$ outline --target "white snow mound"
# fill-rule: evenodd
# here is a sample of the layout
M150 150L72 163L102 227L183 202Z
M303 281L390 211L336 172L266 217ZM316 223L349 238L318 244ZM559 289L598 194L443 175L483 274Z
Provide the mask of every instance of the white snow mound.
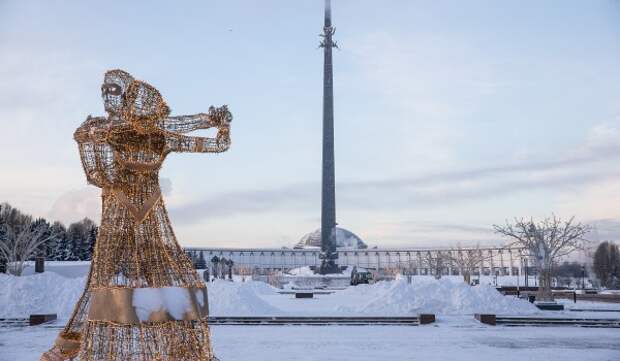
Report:
M404 279L348 288L329 295L322 295L312 300L296 300L293 295L279 295L276 289L262 282L232 282L220 280L207 284L210 314L214 316L231 316L320 315L326 316L353 315L393 316L414 315L421 313L432 313L439 315L486 313L519 315L538 313L538 308L526 301L504 296L490 286L469 286L464 283L448 279L435 280L428 278L419 278L409 285ZM0 318L26 317L36 313L56 313L60 319L68 318L83 290L85 278L66 278L52 272L19 277L0 274ZM145 289L136 292L135 305L142 316L149 310L165 308L176 313L186 310L188 302L175 288Z
M56 313L60 319L69 318L77 301L82 293L86 277L76 278L67 278L53 272L46 272L40 274L18 277L10 275L0 274L0 318L16 318L27 317L31 314L44 313ZM268 295L277 293L274 288L262 282L254 282L236 283L224 281L218 281L207 284L209 296L210 315L220 316L277 315L281 311L265 302L259 295ZM159 290L157 295L153 295L153 289L143 289L136 293L136 300L139 311L145 310L158 309L164 306L170 310L184 310L186 302L180 302L179 306L169 305L179 298L170 293L173 288Z
M31 314L45 314L56 313L60 319L70 317L74 307L83 290L86 277L68 278L53 272L46 272L38 274L18 277L4 274L0 274L0 318L18 318L27 317Z
M532 304L524 300L504 296L491 286L470 286L464 283L446 279L436 280L430 279L418 280L409 285L404 279L386 282L379 282L373 285L361 285L344 290L341 294L342 298L362 299L366 301L339 307L340 311L347 313L361 313L375 315L393 316L398 315L413 315L421 313L430 313L447 315L458 314L490 313L495 314L528 314L537 313L538 309Z
M249 316L272 315L278 315L282 313L279 309L266 302L260 295L271 295L276 294L276 289L263 282L250 281L242 283L238 283L221 280L216 280L207 285L209 297L209 314L215 316Z

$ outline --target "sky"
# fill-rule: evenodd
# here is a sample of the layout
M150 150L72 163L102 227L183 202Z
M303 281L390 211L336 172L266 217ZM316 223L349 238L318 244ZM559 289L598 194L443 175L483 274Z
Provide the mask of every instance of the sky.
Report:
M334 51L337 222L371 244L385 247L496 244L506 241L492 232L492 226L517 217L571 217L595 227L590 236L595 241L620 239L620 1L400 1L332 0L332 13L339 50ZM88 115L104 115L99 88L106 70L121 68L159 88L175 115L205 112L210 105L228 104L233 114L231 150L222 154L175 154L168 157L160 174L167 207L180 244L187 246L224 247L289 247L320 225L321 133L322 122L322 50L318 48L323 22L323 0L200 1L0 1L0 199L34 216L68 223L87 217L100 220L100 189L87 185L72 133Z

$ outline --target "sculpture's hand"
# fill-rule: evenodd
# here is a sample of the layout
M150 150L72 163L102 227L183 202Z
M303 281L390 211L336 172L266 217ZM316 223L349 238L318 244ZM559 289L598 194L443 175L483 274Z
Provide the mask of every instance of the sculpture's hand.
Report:
M223 105L223 106L218 108L210 107L209 112L211 118L214 126L219 130L216 137L216 141L218 145L230 145L230 125L232 121L232 115L227 106Z
M227 105L223 105L223 106L216 108L212 106L209 109L210 125L219 128L225 127L229 128L231 122L233 118L231 113L228 109Z
M96 143L107 143L110 141L110 137L117 134L129 131L131 130L131 126L128 122L122 121L117 121L105 119L105 122L101 122L93 124L89 127L85 129L88 141Z
M98 143L104 143L107 141L109 132L109 127L106 125L99 127L94 127L89 130L89 136L92 141Z
M85 121L78 127L74 133L74 138L78 143L83 142L92 142L91 134L93 134L94 129L98 128L107 122L107 119L103 117L93 117L89 115Z

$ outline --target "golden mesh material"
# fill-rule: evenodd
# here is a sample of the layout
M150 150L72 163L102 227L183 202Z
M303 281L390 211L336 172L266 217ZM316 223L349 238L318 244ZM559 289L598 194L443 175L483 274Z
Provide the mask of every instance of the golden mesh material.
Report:
M194 152L217 153L226 151L230 145L230 124L232 117L226 106L218 108L210 107L208 113L170 117L170 111L159 92L149 84L135 79L123 70L113 70L105 73L102 95L108 117L89 117L74 133L88 182L102 189L102 217L90 271L83 294L78 302L68 323L57 339L54 349L44 355L42 359L57 355L59 351L66 358L78 357L82 361L115 360L131 361L170 360L181 361L214 360L209 339L206 305L198 305L196 297L192 296L194 311L189 319L176 319L164 310L152 313L150 319L162 322L136 321L134 316L131 322L116 322L125 318L109 314L110 309L135 312L122 307L132 307L133 292L112 292L120 288L128 289L178 287L189 292L204 291L205 286L176 240L161 194L158 173L166 156L172 152ZM184 134L195 130L214 128L218 129L216 138L190 136ZM106 300L100 297L109 294L121 294L126 300L106 310ZM108 320L89 319L89 315L107 315ZM97 302L92 302L93 294L97 294Z
M107 361L112 360L147 360L151 361L168 360L213 360L214 358L210 345L209 330L206 322L179 321L148 324L143 324L140 328L108 322L89 321L85 333L85 341L79 356L81 360Z
M126 106L124 108L123 114L124 118L130 120L134 128L144 132L152 131L157 126L161 127L165 118L169 115L170 111L159 92L153 86L141 81L133 81L127 89L125 97Z

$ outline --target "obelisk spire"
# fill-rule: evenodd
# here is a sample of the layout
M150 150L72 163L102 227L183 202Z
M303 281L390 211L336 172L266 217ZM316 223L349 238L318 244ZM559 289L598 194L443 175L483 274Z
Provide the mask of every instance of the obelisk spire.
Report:
M336 229L335 190L334 134L333 78L332 59L332 48L338 47L332 38L335 30L332 26L330 0L325 0L325 18L321 46L324 50L323 116L322 175L321 233L321 265L319 273L326 274L340 272L335 262L338 257L336 250Z
M326 28L331 27L331 1L329 0L325 0L325 20L324 27Z

